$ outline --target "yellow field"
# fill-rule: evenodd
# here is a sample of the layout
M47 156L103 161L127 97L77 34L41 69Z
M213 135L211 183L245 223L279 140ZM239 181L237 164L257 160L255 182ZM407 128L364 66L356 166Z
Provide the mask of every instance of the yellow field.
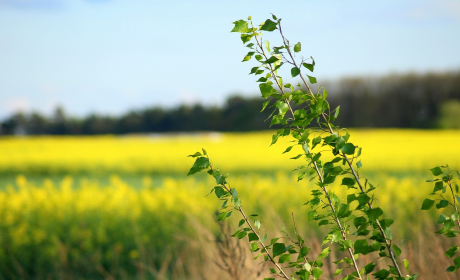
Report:
M204 197L216 183L210 176L193 178L185 176L194 159L185 157L205 147L215 164L224 172L237 173L227 179L237 190L247 213L261 213L262 228L268 232L270 238L277 236L282 226L292 230L291 213L295 213L300 232L307 238L328 230L306 220L306 214L310 207L300 206L309 199L314 183L307 180L296 182L296 173L288 171L303 162L290 160L297 152L281 155L287 146L284 140L268 149L272 132L164 136L162 137L61 137L0 138L0 176L17 176L14 182L0 187L0 279L202 279L203 275L210 279L222 273L213 262L217 249L213 244L218 235L218 227L213 214L222 204L214 195ZM415 269L421 269L433 261L439 261L443 251L431 255L441 241L425 243L423 236L432 240L439 237L428 234L434 231L435 211L423 212L419 210L423 200L433 187L424 181L432 177L427 168L448 163L454 169L460 168L460 131L380 130L359 130L350 132L352 142L363 147L363 175L369 172L376 187L374 204L384 209L386 216L396 219L391 231L394 238L405 250L402 257L411 259ZM330 186L330 191L345 199L345 187L336 182ZM124 174L138 174L140 185L131 185L122 179ZM447 263L438 263L427 277L431 279L446 267ZM27 179L33 174L41 176L44 183ZM234 212L229 223L235 225L240 218ZM58 174L67 174L63 180L55 183ZM109 179L106 184L99 180L101 174ZM151 181L153 172L162 180ZM314 237L307 242L318 243Z
M0 138L0 172L39 173L49 174L60 173L71 174L80 172L99 173L111 172L132 173L154 172L159 173L177 173L186 174L192 162L185 156L203 148L207 150L216 165L227 172L290 170L303 163L289 159L297 154L294 148L289 154L281 154L287 146L284 140L269 148L272 132L258 132L256 133L213 133L197 135L177 135L157 137L116 137L112 136L92 137L46 137ZM460 131L406 130L385 130L362 130L350 131L351 137L350 141L363 148L362 162L364 171L422 171L437 165L448 164L456 168L460 167Z
M28 182L25 177L19 176L16 183L0 193L0 239L4 241L0 249L0 277L24 279L30 274L40 272L40 279L46 278L69 279L71 274L77 279L106 279L100 269L105 268L113 278L126 279L126 274L139 279L149 275L155 279L159 269L165 266L165 260L172 255L182 255L181 267L176 263L167 264L172 270L167 273L169 279L199 279L202 274L219 273L218 269L210 261L211 255L195 263L203 255L212 253L217 226L214 213L221 203L214 195L204 197L216 182L209 175L205 181L193 178L177 179L166 177L161 185L153 185L149 178L145 177L141 188L131 187L116 176L111 176L109 184L102 184L90 179L75 182L71 177L67 177L57 186L47 179L42 186ZM288 177L285 172L279 172L273 177L258 175L240 175L228 178L232 185L237 188L247 213L257 213L261 215L262 229L268 233L270 238L278 236L283 224L292 232L291 213L295 213L299 231L307 238L307 246L317 246L317 240L312 238L318 231L325 232L327 227L318 228L315 222L308 222L305 216L310 207L300 206L310 198L310 192L314 187L314 182L302 181L298 184L294 175ZM419 178L376 177L375 181L380 183L374 203L384 209L386 217L396 218L392 233L397 240L405 240L401 247L406 248L409 243L413 245L416 252L423 241L419 236L421 228L424 235L429 233L422 221L436 220L433 213L421 212L420 207L425 195L432 187ZM329 190L345 198L345 187L334 184ZM235 226L240 218L236 212L225 222ZM425 252L414 256L429 255L427 246L421 246ZM4 272L8 270L16 276L10 277ZM192 272L198 267L203 270Z

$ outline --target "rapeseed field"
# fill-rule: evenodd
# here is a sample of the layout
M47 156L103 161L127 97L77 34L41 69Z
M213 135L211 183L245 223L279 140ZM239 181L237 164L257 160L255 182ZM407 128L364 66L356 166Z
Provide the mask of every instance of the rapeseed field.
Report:
M38 173L48 174L103 173L109 172L128 173L186 174L191 164L184 156L205 147L216 164L228 172L273 171L288 171L300 164L288 158L297 155L295 148L288 154L281 155L288 145L284 140L270 147L272 131L249 133L208 133L192 135L157 135L138 137L134 136L120 137L111 136L91 137L46 137L4 138L0 139L0 173L21 173L25 174ZM380 172L391 171L403 172L416 171L424 171L434 164L448 164L460 167L460 147L459 143L460 131L438 130L400 130L380 129L350 131L351 136L350 141L363 148L362 162L365 170L369 172L376 171Z
M295 150L283 155L287 140L270 147L271 132L251 133L215 133L188 135L149 136L51 137L0 138L0 177L15 177L13 182L0 181L0 279L214 279L218 273L222 279L229 279L216 263L222 255L216 242L221 239L221 228L215 220L215 212L222 204L213 194L205 198L216 182L206 174L193 178L185 176L193 161L187 155L206 147L216 167L230 173L229 181L237 190L247 213L261 214L262 228L272 237L278 236L282 227L292 230L292 213L295 214L299 230L313 248L319 248L318 239L327 229L307 220L306 214L310 209L302 204L308 200L315 183L307 180L297 182L297 175L290 170L303 163L288 159L298 154ZM434 230L436 218L435 211L422 213L419 209L423 200L433 187L424 181L431 178L428 168L447 163L456 170L460 165L460 131L380 130L352 130L350 142L363 147L361 176L367 176L377 188L374 204L380 206L388 216L394 218L393 235L409 255L402 257L412 259L416 269L423 269L423 263L440 262L439 258L430 259L430 250L434 250L427 240L443 242L428 234ZM330 189L340 197L345 198L345 187L336 182ZM139 177L138 184L134 185L123 179L126 174ZM236 212L226 224L237 225L239 218ZM257 268L250 257L249 250L245 250L247 262ZM440 263L439 272L448 265ZM27 179L39 176L41 180ZM102 176L108 180L98 180Z

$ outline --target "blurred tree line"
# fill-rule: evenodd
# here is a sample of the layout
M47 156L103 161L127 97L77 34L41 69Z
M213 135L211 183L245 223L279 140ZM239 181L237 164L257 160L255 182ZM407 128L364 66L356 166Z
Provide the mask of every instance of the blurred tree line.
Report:
M348 127L386 127L409 128L460 128L460 72L443 73L394 75L375 78L347 78L323 84L328 89L331 108L341 106L337 125ZM269 123L265 122L272 110L268 109L261 113L262 97L246 98L235 96L229 98L223 106L183 105L169 109L155 107L131 111L118 117L105 116L93 114L84 118L78 119L67 116L62 108L57 108L52 117L47 117L35 112L27 114L17 113L0 122L0 135L22 134L33 135L79 135L114 134L190 131L247 131L268 129Z

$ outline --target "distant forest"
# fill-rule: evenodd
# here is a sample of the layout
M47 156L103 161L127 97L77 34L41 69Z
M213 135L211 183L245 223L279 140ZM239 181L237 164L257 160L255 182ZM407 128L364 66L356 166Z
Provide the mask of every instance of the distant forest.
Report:
M345 127L435 128L440 127L455 128L460 125L460 72L445 73L394 75L369 78L347 78L324 84L329 93L328 98L332 108L341 106L339 117L335 124ZM153 107L131 111L123 115L115 117L94 114L80 119L68 117L63 109L58 108L52 117L46 117L38 113L17 113L0 122L0 135L26 134L31 135L85 135L172 132L215 131L249 131L269 129L269 123L265 121L273 109L268 109L260 113L263 101L262 97L246 98L235 96L228 98L223 106L183 105L168 109Z

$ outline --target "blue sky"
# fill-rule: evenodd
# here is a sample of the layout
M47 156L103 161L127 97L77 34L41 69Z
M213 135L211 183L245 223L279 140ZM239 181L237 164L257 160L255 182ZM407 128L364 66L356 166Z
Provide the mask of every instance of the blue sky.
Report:
M17 110L36 110L49 115L57 105L61 105L72 115L80 116L93 112L108 114L120 114L130 109L156 105L173 106L183 102L188 103L201 102L209 104L220 104L231 94L255 95L259 91L253 76L248 75L252 62L240 63L246 52L237 34L230 32L233 21L252 15L255 22L262 22L273 13L282 18L283 28L291 42L301 41L303 56L314 56L317 64L315 72L319 82L353 75L379 75L395 72L399 73L456 70L460 69L460 1L429 1L423 0L389 1L206 1L98 0L0 0L0 119Z

